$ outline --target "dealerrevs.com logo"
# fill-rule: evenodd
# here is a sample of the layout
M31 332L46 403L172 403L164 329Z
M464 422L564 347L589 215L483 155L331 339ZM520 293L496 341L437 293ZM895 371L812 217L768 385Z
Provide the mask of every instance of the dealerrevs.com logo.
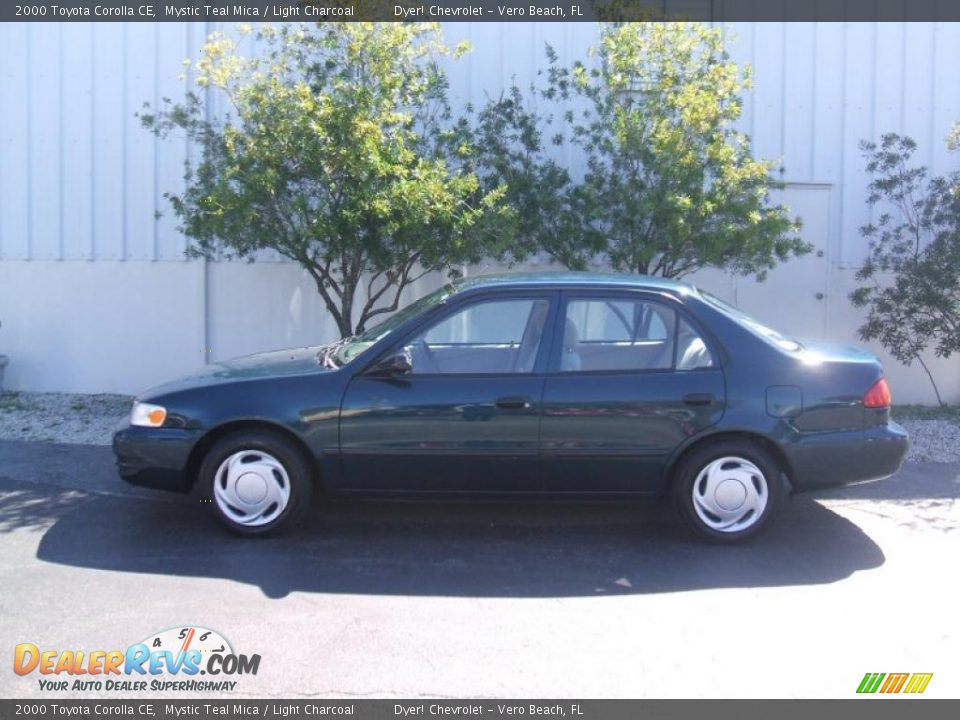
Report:
M215 631L197 625L164 630L129 646L124 650L45 650L32 643L21 643L15 646L13 669L20 676L38 675L39 690L51 692L115 691L120 692L143 691L197 691L214 692L234 690L238 683L237 676L257 674L261 658L259 654L248 655L235 653L227 640Z

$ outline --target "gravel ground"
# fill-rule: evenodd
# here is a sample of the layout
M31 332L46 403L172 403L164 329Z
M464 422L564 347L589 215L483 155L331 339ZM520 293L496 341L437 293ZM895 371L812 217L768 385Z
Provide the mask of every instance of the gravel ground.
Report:
M103 394L90 394L3 392L0 396L0 439L12 440L45 441L74 444L109 445L116 426L129 414L133 397L121 395Z
M20 393L0 392L0 439L47 441L75 444L109 445L114 428L129 413L132 397L106 394ZM915 462L960 462L960 417L938 418L897 415L896 419L909 431L912 440L908 460Z
M914 462L960 462L960 421L953 419L937 419L897 416L895 419L910 433L911 445L907 460Z

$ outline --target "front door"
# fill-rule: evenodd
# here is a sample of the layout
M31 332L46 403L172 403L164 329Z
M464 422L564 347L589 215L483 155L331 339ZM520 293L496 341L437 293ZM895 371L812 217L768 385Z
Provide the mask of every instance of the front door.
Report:
M555 293L543 292L505 296L469 298L453 307L439 319L392 347L408 347L412 361L412 373L388 379L359 374L350 381L342 404L340 434L345 489L396 492L525 492L539 489L539 427L546 359L543 338L550 325Z
M542 440L545 490L560 492L655 492L660 489L664 466L671 453L687 438L719 421L724 409L724 384L722 371L693 323L672 302L638 294L603 294L581 295L565 293L556 334L557 338L543 397Z

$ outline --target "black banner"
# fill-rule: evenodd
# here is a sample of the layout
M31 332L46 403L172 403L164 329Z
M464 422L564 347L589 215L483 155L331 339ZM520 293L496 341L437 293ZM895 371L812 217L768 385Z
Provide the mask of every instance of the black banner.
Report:
M354 718L361 720L448 720L480 718L522 720L557 718L569 720L699 720L753 719L806 720L814 716L819 720L883 720L908 717L912 720L937 720L958 715L960 700L906 700L895 698L867 700L743 700L498 700L476 699L454 701L421 699L336 701L301 700L0 700L0 720L45 717L97 717L171 720L178 718Z
M960 21L960 3L953 0L767 0L525 0L436 0L424 2L408 0L137 0L71 0L10 2L6 0L0 4L0 21L57 22L133 21L156 22L188 22L365 21L512 22L517 21L569 22L588 21L694 20L716 22L755 21Z

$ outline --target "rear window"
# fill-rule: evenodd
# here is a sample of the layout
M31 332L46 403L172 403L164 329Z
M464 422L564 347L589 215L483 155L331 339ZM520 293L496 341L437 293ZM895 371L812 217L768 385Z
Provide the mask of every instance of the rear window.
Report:
M666 370L695 370L714 367L714 360L706 344L694 329L671 308L661 303L638 298L585 297L572 299L566 303L564 327L559 366L560 372L608 372Z
M799 352L803 350L803 345L796 340L786 336L758 321L737 308L704 291L700 291L700 295L707 303L723 313L759 337L773 344L782 350L789 352Z

